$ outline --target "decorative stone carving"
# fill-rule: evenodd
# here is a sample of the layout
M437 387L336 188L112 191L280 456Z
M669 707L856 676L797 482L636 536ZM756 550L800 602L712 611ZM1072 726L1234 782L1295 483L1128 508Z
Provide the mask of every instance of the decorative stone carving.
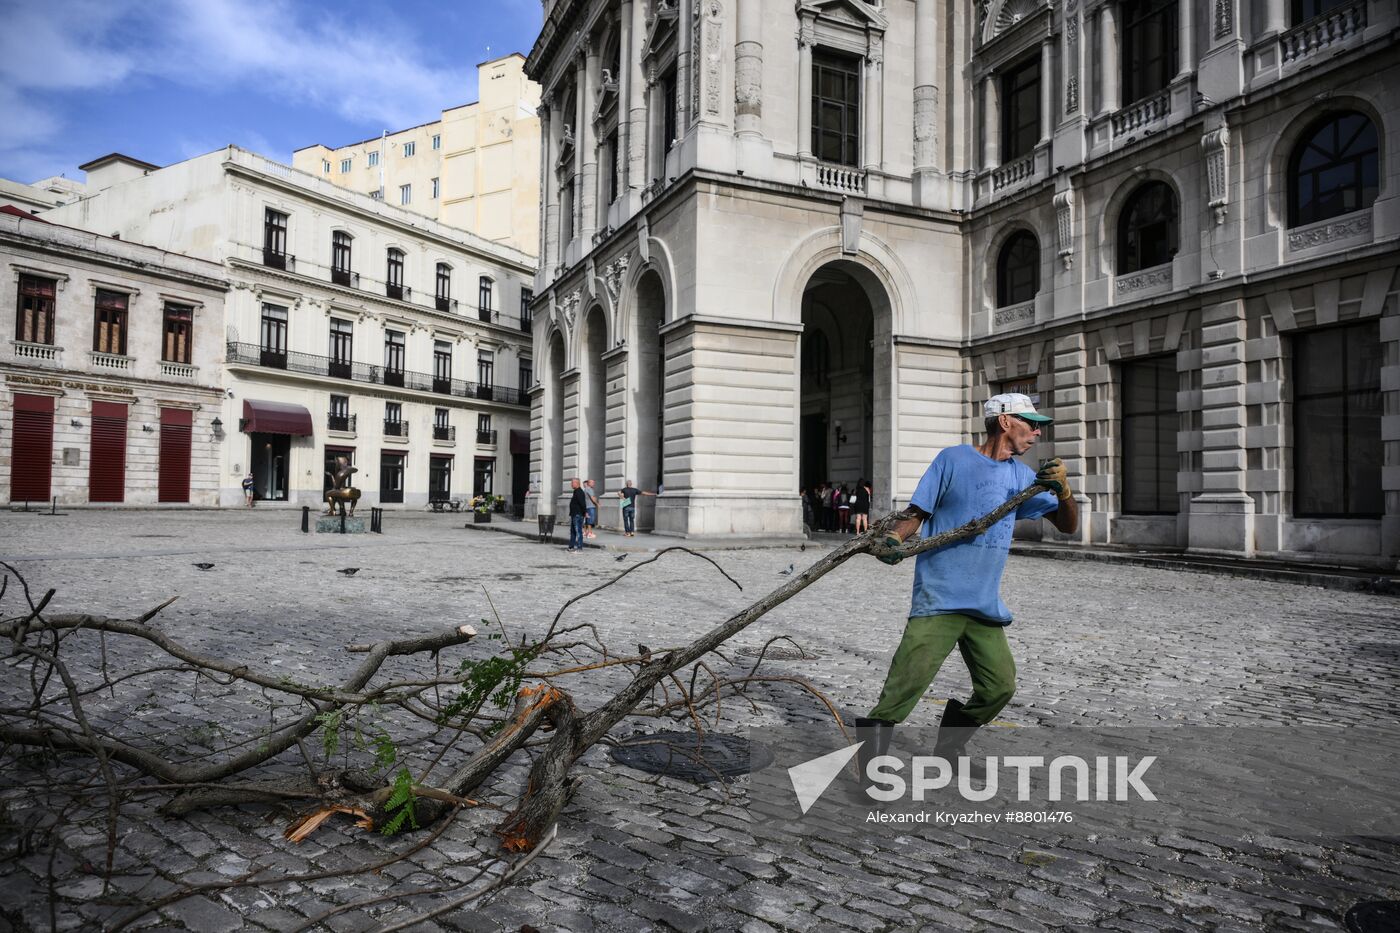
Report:
M723 51L721 44L723 28L721 20L723 9L719 0L705 0L705 16L703 26L704 48L705 111L708 116L716 116L720 113Z
M1154 268L1124 275L1117 278L1115 282L1115 293L1120 296L1163 286L1170 288L1172 281L1172 268L1170 264L1166 264Z
M1073 209L1074 199L1072 190L1066 190L1056 194L1053 199L1053 204L1056 214L1056 219L1058 246L1058 254L1065 270L1069 270L1073 261Z
M1213 209L1216 225L1224 224L1228 211L1228 128L1223 125L1216 129L1207 133L1201 139L1201 145L1205 161L1208 186L1208 206Z
M988 42L1014 27L1026 18L1046 8L1046 0L998 0L993 14L993 0L980 0L979 11L978 34L982 43Z
M937 119L938 89L931 84L914 88L914 155L916 168L932 165L935 159L937 144Z
M735 95L736 113L759 116L762 111L761 81L762 77L762 58L757 52L746 52L736 57L735 84Z
M1213 29L1213 38L1219 40L1228 38L1233 31L1233 0L1214 0Z
M638 242L638 252L643 263L649 262L650 258L649 247L649 241L650 237L649 228L649 219L644 215L639 219L637 228Z
M564 328L572 335L576 318L581 299L581 293L580 289L575 289L563 297L560 308Z
M1067 0L1065 10L1064 36L1065 40L1065 65L1067 73L1065 84L1065 115L1077 113L1079 108L1079 25L1078 0Z
M1290 252L1327 244L1340 240L1369 235L1373 229L1371 211L1367 210L1340 220L1325 222L1308 227L1289 231L1288 240Z
M996 309L993 315L993 327L999 329L1033 323L1035 318L1035 304L1034 300Z
M710 0L691 0L691 30L690 34L691 52L689 63L689 101L687 126L700 118L701 91L701 73L704 41L702 15Z
M1079 84L1077 75L1071 75L1066 82L1066 97L1065 108L1067 114L1072 114L1078 112L1079 100Z
M629 266L630 260L628 255L624 254L615 259L604 267L602 279L604 288L612 304L616 308L620 294L622 280Z

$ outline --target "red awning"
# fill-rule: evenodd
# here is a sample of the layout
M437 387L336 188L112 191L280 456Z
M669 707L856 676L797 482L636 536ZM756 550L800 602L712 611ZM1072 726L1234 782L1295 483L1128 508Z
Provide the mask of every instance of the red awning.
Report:
M528 454L530 451L530 435L528 431L524 430L512 429L510 432L510 443L509 448L511 454Z
M244 433L269 433L308 436L313 434L312 421L309 411L304 407L299 405L258 400L245 399L243 403L243 422L241 428Z

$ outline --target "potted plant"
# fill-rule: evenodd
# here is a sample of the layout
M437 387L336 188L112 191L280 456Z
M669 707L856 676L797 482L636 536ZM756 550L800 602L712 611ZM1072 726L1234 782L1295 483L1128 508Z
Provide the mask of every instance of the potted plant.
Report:
M493 502L493 511L499 513L504 513L506 509L507 500L505 496L500 495L492 496Z
M476 496L471 501L471 506L473 513L473 519L474 523L490 523L491 519L491 502L494 497L488 496Z

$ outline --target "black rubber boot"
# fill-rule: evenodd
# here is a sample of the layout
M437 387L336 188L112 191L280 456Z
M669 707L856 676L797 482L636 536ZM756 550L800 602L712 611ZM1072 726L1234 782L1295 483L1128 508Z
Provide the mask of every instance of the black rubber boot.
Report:
M857 718L855 722L855 736L857 741L862 743L857 753L858 774L858 786L862 788L868 786L867 767L872 760L888 753L895 723L891 721L881 719Z
M934 754L947 760L956 774L960 768L959 757L965 754L966 746L981 724L964 713L962 703L954 699L949 699L940 723ZM980 758L969 756L968 765L969 774L974 781L986 782L985 766Z

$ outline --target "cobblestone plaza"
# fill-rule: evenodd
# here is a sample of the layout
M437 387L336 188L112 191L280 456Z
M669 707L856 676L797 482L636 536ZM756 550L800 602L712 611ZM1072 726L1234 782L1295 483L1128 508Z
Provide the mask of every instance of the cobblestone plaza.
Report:
M976 826L879 829L858 840L772 839L750 817L747 779L702 786L627 769L596 746L575 766L582 786L559 820L557 839L510 884L484 903L434 919L440 929L653 930L1337 930L1357 903L1400 899L1394 839L1230 834L1212 826L1147 837ZM390 514L383 535L302 535L294 513L75 511L60 516L14 513L0 515L0 555L20 570L32 592L57 591L46 612L132 617L179 595L156 619L163 632L199 651L312 683L339 682L357 662L342 646L492 619L494 604L508 633L539 636L566 599L597 586L646 555L600 547L576 556L523 538L468 528L448 514ZM1396 725L1400 622L1393 597L1117 564L1012 556L1003 591L1017 618L1009 633L1019 669L1017 696L994 726L1273 725ZM131 912L127 895L146 902L187 884L229 881L265 865L275 877L368 866L418 845L420 832L389 839L334 819L297 846L282 838L289 818L263 808L223 808L170 820L157 814L158 794L124 803L111 890L102 893L107 824L100 793L47 827L68 796L7 749L0 792L0 929L94 928ZM768 673L806 679L849 718L870 709L903 626L912 571L858 556L742 633L730 647L754 646L787 634L813 659L764 662ZM825 553L809 546L706 550L744 589L739 592L699 558L670 554L566 612L566 623L592 622L615 651L678 646L762 595ZM427 847L376 872L223 890L179 901L137 923L201 931L295 929L338 905L468 880L467 860L497 850L495 809L463 815ZM268 720L267 704L184 673L87 698L90 715L177 755L197 755ZM777 681L722 703L719 732L830 720L823 706L798 683ZM419 896L345 911L326 922L333 931L377 929L442 902ZM908 723L931 727L947 698L967 695L966 668L954 657ZM614 668L569 681L580 707L594 708L623 681ZM528 758L521 752L486 787L485 801L506 807L522 785ZM65 648L92 684L101 646L84 632ZM10 659L0 680L6 706L28 693L28 676ZM743 677L754 660L731 651L712 663L721 676ZM677 722L628 719L613 735L687 727ZM60 781L91 779L89 761L65 756ZM294 752L251 778L305 770ZM137 661L131 646L107 639L108 664ZM488 650L477 643L443 652L444 666ZM437 751L404 743L416 771ZM12 583L3 614L18 611Z

